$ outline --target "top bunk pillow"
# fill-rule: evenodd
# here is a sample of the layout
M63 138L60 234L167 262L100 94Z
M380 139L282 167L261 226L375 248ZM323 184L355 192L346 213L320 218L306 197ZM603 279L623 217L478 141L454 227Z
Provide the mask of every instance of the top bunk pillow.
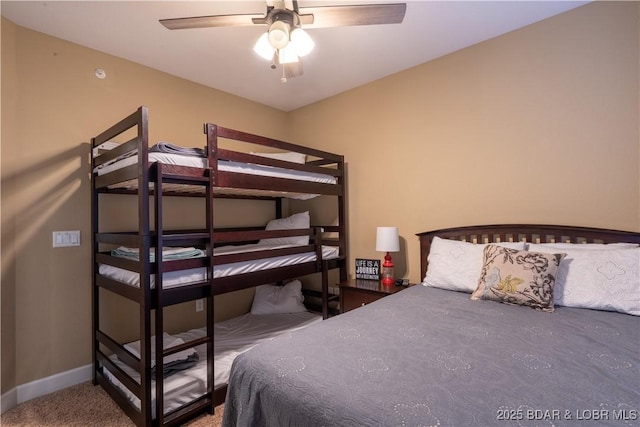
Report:
M296 163L301 164L306 164L306 155L301 153L293 152L268 153L267 153L250 152L250 154L263 157Z
M555 305L611 311L615 311L635 315L640 315L640 248L627 248L625 249L595 249L591 250L579 249L562 249L567 255L561 264L559 269L554 296ZM542 252L549 252L553 251L547 246L536 244L529 244L530 250Z
M428 268L423 282L425 286L471 293L476 289L483 264L483 252L487 244L478 244L441 238L436 236L432 241L428 260ZM499 246L519 250L525 250L527 245L523 242L505 242L496 244Z
M283 286L271 285L263 285L256 287L254 299L252 304L251 313L255 315L270 314L281 314L305 312L306 308L303 303L304 299L301 289L302 285L299 280L295 280Z
M265 230L305 229L310 228L310 215L308 211L304 212L298 213L285 218L272 220L267 223ZM309 245L309 235L304 236L297 236L276 238L262 239L258 242L261 244L272 245Z

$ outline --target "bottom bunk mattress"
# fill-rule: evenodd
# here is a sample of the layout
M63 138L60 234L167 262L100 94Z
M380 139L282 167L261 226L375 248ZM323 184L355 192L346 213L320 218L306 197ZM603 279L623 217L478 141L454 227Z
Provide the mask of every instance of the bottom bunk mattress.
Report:
M215 388L226 384L232 363L236 356L263 342L278 336L289 336L293 332L304 328L316 322L322 321L322 317L316 313L306 312L299 313L254 315L249 313L238 317L214 324L214 384ZM166 414L206 394L206 376L207 372L206 345L201 345L195 348L198 355L198 362L192 367L175 373L164 379L164 404ZM120 390L136 408L140 409L140 400L105 368L104 372L107 379ZM204 327L173 335L172 337L187 342L205 336L206 332ZM126 372L136 381L140 382L140 375L121 361L114 357L115 364ZM153 400L151 413L155 413L155 399ZM152 382L152 397L155 393L155 382Z
M250 313L214 324L214 331L215 375L214 382L215 388L227 384L231 367L234 359L240 354L254 347L262 342L281 336L291 337L291 333L315 323L322 321L322 316L316 313L306 312L298 312L300 313L255 315Z
M273 426L294 425L317 426L400 426L581 425L582 421L596 425L634 425L640 418L640 317L618 313L560 306L552 313L490 301L472 301L468 293L414 286L365 306L329 319L283 341L275 338L236 357L230 375L222 426Z

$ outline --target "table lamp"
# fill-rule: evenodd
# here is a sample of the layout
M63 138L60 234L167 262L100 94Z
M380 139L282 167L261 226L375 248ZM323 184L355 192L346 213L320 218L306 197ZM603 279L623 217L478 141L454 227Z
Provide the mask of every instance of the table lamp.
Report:
M399 252L399 236L397 227L377 227L376 244L376 251L382 252L386 252L386 253L382 267L382 285L394 285L394 276L392 259L389 252Z

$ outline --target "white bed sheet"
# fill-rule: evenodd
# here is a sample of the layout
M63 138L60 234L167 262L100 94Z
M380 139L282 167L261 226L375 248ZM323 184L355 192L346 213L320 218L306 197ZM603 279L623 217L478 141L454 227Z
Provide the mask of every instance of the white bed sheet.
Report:
M206 393L206 376L207 372L206 355L206 348L199 346L196 349L200 358L198 363L192 368L171 376L164 381L164 412L167 413L198 398ZM105 368L104 373L106 378L123 393L123 394L136 408L140 409L140 399L127 388L114 376ZM182 338L185 342L200 338L206 335L204 328L201 328L174 335L176 338ZM129 374L135 381L140 382L140 377L139 373L129 367L114 356L112 359L116 365ZM155 381L152 381L151 393L152 397L152 413L155 413L156 402L153 396L155 396Z
M325 174L288 169L249 163L245 163L232 161L218 161L218 171L232 172L273 177L293 179L319 183L334 184L338 181L334 176ZM167 164L203 168L207 167L208 159L194 156L187 156L174 154L151 152L148 158L150 163L159 162ZM138 159L136 155L124 158L112 163L108 163L99 167L94 170L100 176L108 173L137 163Z
M316 252L306 252L302 253L226 264L214 266L214 279L275 268L299 264L316 260ZM192 283L206 280L206 268L197 268L163 273L163 290ZM112 266L101 264L99 268L99 274L135 287L140 287L140 277L138 273ZM229 254L282 248L295 247L295 245L276 245L252 244L237 246L226 246L215 248L215 254ZM322 246L322 256L325 260L337 258L339 254L339 248L332 246ZM155 275L150 275L151 288L155 288Z
M227 383L232 363L236 356L263 342L278 336L283 336L323 320L319 314L308 312L301 313L254 315L249 313L222 322L214 323L214 387L217 388ZM169 412L202 396L206 391L206 344L196 347L199 357L199 361L195 367L173 375L164 380L164 401L165 413ZM140 408L140 400L117 380L106 368L104 376L113 384L138 408ZM206 335L205 328L198 328L173 336L182 339L186 342ZM138 373L114 357L113 361L139 383L140 377ZM155 396L155 381L152 385L152 396ZM152 412L155 412L155 398L152 403Z
M213 266L213 279L248 273L299 264L316 260L316 252L304 252L297 254L280 256L255 260L236 262ZM205 280L207 276L207 269L203 267L163 273L162 278L162 288L167 289ZM140 277L138 273L109 265L101 264L99 270L100 274L128 285L140 287ZM222 246L215 249L215 255L224 255L237 253L261 251L267 249L292 248L296 245L266 245L257 243L252 245L230 246ZM322 260L337 258L339 254L339 248L335 246L322 246ZM151 274L151 288L155 288L155 275Z

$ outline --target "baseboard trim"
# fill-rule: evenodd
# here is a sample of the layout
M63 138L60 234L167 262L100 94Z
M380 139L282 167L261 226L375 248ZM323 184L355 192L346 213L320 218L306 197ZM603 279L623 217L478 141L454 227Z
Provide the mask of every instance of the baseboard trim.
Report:
M21 403L83 382L91 380L92 376L92 369L93 365L89 364L84 366L37 380L18 386L2 395L1 400L1 409L2 413L12 408Z
M0 396L0 413L3 413L17 405L17 389L13 388Z

